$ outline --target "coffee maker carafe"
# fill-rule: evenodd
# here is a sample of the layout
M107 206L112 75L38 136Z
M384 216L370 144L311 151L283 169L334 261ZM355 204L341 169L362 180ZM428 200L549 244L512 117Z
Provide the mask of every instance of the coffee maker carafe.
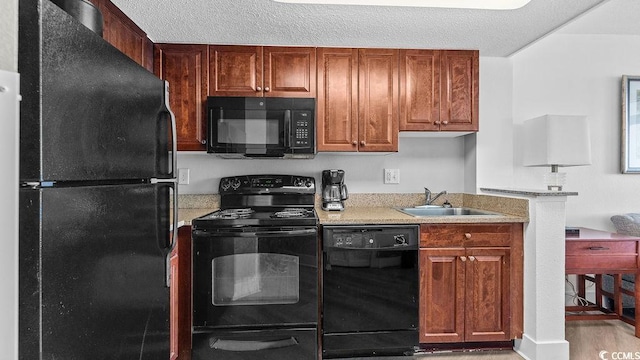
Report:
M323 170L322 175L322 209L330 211L344 211L344 200L348 199L348 194L346 185L344 183L344 170Z

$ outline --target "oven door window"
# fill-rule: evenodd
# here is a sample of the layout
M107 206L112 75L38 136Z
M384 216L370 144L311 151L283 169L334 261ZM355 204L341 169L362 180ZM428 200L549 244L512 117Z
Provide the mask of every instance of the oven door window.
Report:
M299 285L299 257L285 254L263 253L249 253L247 254L236 254L219 257L212 260L212 304L218 306L261 305L294 304L300 300Z

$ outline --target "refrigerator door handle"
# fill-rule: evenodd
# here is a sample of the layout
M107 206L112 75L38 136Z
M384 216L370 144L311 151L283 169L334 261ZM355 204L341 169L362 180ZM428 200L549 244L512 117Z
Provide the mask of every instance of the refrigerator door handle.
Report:
M172 208L173 214L173 225L172 238L169 247L169 253L172 252L176 245L178 233L178 181L176 176L177 166L177 128L175 116L169 106L169 83L164 80L164 112L170 116L171 121L172 157L171 162L170 178L162 179L152 179L152 183L168 183L172 185L173 193L173 204Z
M167 255L166 282L166 286L170 287L171 280L170 275L170 261L171 255L177 244L178 238L178 183L176 175L177 169L177 128L175 116L171 110L169 104L169 83L164 80L164 107L163 112L167 113L171 120L171 129L172 149L171 168L168 174L171 178L163 179L153 179L152 182L157 183L170 183L173 190L173 202L172 206L173 220L171 237Z
M172 210L172 222L171 229L170 242L166 248L167 249L166 260L166 286L170 287L171 278L170 267L170 259L178 241L178 229L179 225L178 206L178 192L177 190L178 186L177 179L174 178L170 179L151 179L151 184L169 184L173 191L172 202L173 202L171 212Z
M164 94L164 112L168 114L171 120L171 128L172 150L171 168L168 175L172 178L177 178L177 126L175 116L170 108L169 101L169 85L168 81L164 81L164 85L165 89Z

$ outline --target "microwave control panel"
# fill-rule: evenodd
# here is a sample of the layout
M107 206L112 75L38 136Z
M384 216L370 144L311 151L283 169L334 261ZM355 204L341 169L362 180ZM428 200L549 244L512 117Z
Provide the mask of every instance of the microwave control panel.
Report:
M313 128L314 121L313 116L313 112L309 111L293 111L293 131L292 148L309 148L313 146L314 126Z

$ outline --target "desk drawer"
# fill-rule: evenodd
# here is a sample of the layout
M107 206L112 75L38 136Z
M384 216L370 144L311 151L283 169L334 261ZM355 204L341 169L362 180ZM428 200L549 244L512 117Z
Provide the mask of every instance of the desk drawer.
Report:
M621 255L637 255L636 245L636 241L566 241L566 255L579 255L598 256Z
M618 272L625 270L634 270L638 268L637 261L636 241L566 241L566 262L565 269L572 270L589 269L603 271L608 270Z

